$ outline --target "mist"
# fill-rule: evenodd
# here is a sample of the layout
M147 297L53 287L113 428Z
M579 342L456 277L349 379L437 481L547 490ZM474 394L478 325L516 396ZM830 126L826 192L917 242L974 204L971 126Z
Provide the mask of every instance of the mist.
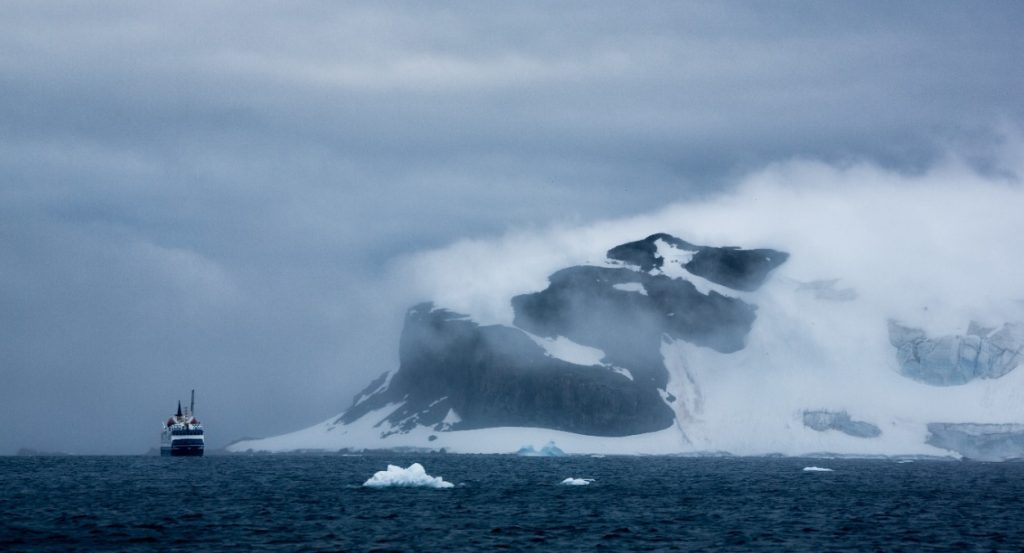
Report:
M652 214L597 222L588 225L509 233L498 239L461 241L445 249L409 256L401 272L412 276L416 293L485 323L510 324L514 315L506 298L545 288L548 274L574 264L604 264L608 248L662 231L698 244L773 248L792 254L775 277L797 283L839 278L839 287L855 289L859 300L935 332L948 331L972 318L982 321L1004 320L1016 314L1024 297L1023 272L1015 238L1023 229L1024 190L1020 182L1022 149L1019 139L1005 147L998 174L982 174L953 154L921 174L905 174L864 162L840 166L802 159L777 163L740 179L735 190L709 199L668 205Z
M408 3L274 5L233 2L153 7L126 2L99 6L35 1L6 3L0 26L0 396L6 418L0 429L0 455L22 447L78 453L141 453L156 445L158 425L194 387L211 449L242 437L280 434L339 413L364 384L398 364L397 344L405 308L426 299L486 322L511 322L510 296L544 289L548 273L571 264L600 261L608 247L663 230L700 244L776 247L792 254L778 281L839 278L865 301L928 329L952 328L969 318L1009 319L1020 278L1011 244L1019 208L1021 102L1019 4L936 8L930 3L761 6L653 3L639 10L612 3L430 6Z

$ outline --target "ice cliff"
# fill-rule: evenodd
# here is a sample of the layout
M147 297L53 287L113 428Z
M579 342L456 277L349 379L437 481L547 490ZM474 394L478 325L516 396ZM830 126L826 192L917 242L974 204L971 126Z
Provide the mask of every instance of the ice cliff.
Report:
M933 385L957 385L964 384L976 378L999 378L1015 368L1024 360L1024 324L1005 324L1000 328L987 328L972 321L964 335L951 335L929 338L922 330L901 325L894 321L889 321L889 340L896 349L901 372L908 377Z
M1024 458L1024 424L930 423L928 427L929 434L927 439L928 443L944 449L956 451L968 459L987 461L1000 461Z

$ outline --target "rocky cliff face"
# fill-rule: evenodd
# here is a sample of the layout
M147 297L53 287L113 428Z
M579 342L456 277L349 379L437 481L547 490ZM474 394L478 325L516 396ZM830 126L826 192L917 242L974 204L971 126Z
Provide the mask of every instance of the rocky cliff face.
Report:
M611 363L628 368L648 386L664 388L667 378L659 350L664 334L726 353L740 350L755 318L755 307L741 300L714 292L702 294L691 282L622 268L574 267L551 274L549 287L541 292L518 296L512 299L516 326L536 335L547 337L564 336L578 343L602 349ZM635 291L627 291L615 286L636 283Z
M574 266L551 274L547 289L513 298L514 326L483 326L450 311L425 303L408 310L400 345L400 368L392 377L375 380L336 422L347 424L386 406L397 405L380 423L382 435L405 432L422 425L441 431L510 426L539 427L597 436L624 436L660 430L672 425L676 417L669 404L674 399L665 391L668 374L659 350L665 336L726 353L741 349L756 317L756 307L740 299L714 291L702 292L691 281L661 272L668 252L688 260L682 267L692 275L735 290L754 290L766 279L769 272L787 259L787 254L778 251L696 246L664 233L610 249L608 258L623 263L619 266ZM537 338L561 338L602 351L604 358L588 366L551 356L537 342Z
M401 367L385 390L356 405L342 417L346 421L356 420L369 411L394 402L402 405L385 419L397 433L419 425L432 426L438 431L508 426L544 427L591 435L618 436L635 434L664 428L672 424L673 414L653 387L641 385L624 375L602 366L582 366L551 357L521 330L500 326L481 326L446 310L436 309L430 304L422 304L409 310L401 340Z

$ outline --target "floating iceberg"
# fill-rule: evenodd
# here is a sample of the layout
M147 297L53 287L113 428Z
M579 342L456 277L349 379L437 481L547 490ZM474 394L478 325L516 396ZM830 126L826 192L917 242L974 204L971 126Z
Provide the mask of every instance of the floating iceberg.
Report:
M595 480L591 478L574 478L570 477L563 480L560 484L562 485L577 486L581 486L588 485Z
M377 472L362 485L373 488L394 487L423 487L440 489L455 487L452 483L444 481L442 477L434 477L427 474L423 466L418 463L413 463L407 468L388 464L387 470Z
M557 447L553 441L550 441L539 450L534 449L532 445L528 445L521 448L515 453L520 456L539 457L560 457L568 455L564 451Z
M821 467L813 466L809 466L802 469L805 472L833 472L833 469Z

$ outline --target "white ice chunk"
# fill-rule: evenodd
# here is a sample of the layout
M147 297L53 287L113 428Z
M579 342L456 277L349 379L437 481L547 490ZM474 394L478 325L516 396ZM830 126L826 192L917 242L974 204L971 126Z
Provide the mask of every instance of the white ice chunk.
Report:
M634 292L639 293L643 295L648 295L646 290L642 284L638 282L631 282L627 283L621 283L613 285L615 289L627 292Z
M563 480L560 484L562 485L577 486L581 486L588 485L595 480L591 478L576 478L570 477Z
M423 466L418 463L413 463L407 468L388 464L387 470L377 472L362 485L373 488L394 487L422 487L439 489L455 487L452 483L444 481L442 477L434 477L427 474Z
M813 466L809 466L802 469L805 472L833 472L833 469L821 467Z

